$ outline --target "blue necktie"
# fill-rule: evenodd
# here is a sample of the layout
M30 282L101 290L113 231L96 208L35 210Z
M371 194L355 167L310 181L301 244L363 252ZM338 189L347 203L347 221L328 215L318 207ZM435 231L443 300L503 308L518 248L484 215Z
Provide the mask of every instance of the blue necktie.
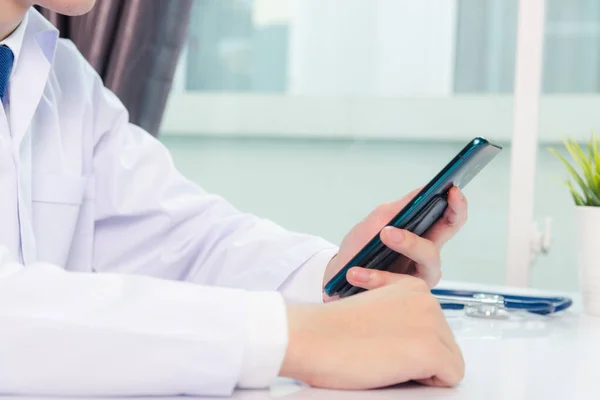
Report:
M14 55L10 48L2 44L0 47L0 102L4 101L4 97L10 76L14 60Z

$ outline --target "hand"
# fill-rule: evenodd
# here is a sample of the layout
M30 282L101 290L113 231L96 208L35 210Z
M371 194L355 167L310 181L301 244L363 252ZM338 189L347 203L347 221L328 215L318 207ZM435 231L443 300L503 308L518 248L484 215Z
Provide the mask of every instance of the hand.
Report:
M335 389L367 389L387 386L413 380L428 385L446 387L454 386L462 380L465 367L461 352L444 317L440 306L423 280L405 275L384 273L389 282L387 286L323 305L288 305L289 342L280 376L299 380L312 386Z
M428 230L424 236L420 237L410 232L391 227L382 228L418 193L420 189L415 190L397 201L381 205L348 233L341 244L339 252L329 263L324 276L324 285L361 249L381 230L380 238L385 245L406 257L399 257L389 270L392 272L411 275L423 279L431 289L441 280L440 251L443 245L460 230L467 220L467 202L460 189L454 187L449 191L448 200L448 206L442 218ZM382 286L382 280L381 271L359 268L352 268L347 275L347 279L352 285L367 289L371 289Z

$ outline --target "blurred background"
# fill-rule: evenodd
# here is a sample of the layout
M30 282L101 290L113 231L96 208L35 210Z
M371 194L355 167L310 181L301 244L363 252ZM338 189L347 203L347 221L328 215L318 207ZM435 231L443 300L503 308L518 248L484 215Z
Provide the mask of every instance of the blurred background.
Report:
M471 207L468 225L443 251L444 279L503 284L506 276L511 151L518 12L518 0L194 0L189 33L179 64L159 137L172 152L175 163L185 175L208 190L223 196L242 210L268 218L290 229L319 235L339 245L345 233L379 203L399 198L410 190L424 184L474 136L484 136L507 147L465 190ZM569 193L556 181L566 176L561 165L546 149L559 144L562 134L585 138L600 125L600 2L594 0L546 1L535 193L535 218L542 226L546 216L553 219L551 250L533 261L530 286L571 291L577 288L574 209Z

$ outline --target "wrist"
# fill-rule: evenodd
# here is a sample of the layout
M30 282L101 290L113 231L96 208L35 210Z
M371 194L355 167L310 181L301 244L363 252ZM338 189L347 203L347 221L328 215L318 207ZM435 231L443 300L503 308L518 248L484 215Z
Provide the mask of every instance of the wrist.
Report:
M322 307L311 305L287 305L288 325L288 344L282 366L279 373L280 377L290 378L310 384L312 380L311 376L316 368L317 356L319 353L318 349L320 343L319 336L319 320Z

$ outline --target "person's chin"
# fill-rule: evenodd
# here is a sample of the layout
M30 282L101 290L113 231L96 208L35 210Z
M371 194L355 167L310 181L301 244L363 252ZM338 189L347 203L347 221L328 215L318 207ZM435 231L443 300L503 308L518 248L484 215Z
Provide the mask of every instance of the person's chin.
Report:
M39 2L42 6L58 13L69 16L77 16L85 14L91 10L94 6L97 0L45 0Z

